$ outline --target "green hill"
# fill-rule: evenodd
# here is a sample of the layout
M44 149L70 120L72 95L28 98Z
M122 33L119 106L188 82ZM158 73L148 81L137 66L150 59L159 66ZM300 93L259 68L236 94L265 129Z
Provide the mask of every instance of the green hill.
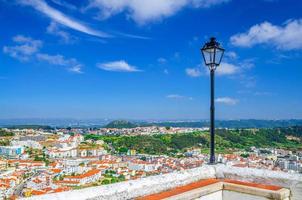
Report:
M134 128L138 126L138 125L135 124L125 120L117 120L113 121L106 125L105 128L116 128L120 129L125 128Z
M210 143L210 134L206 131L196 131L198 132L170 134L148 135L126 136L112 136L90 135L85 135L85 139L102 140L112 145L117 152L126 152L130 149L135 149L138 153L157 154L173 154L179 152L184 152L188 149L196 147L200 148L204 151L208 151ZM248 150L254 146L259 148L270 147L286 149L296 151L302 149L301 139L302 140L300 129L290 127L285 129L238 129L234 130L222 129L216 129L215 141L217 152L224 153L230 153L239 150ZM299 137L293 140L286 138L289 135L293 135Z

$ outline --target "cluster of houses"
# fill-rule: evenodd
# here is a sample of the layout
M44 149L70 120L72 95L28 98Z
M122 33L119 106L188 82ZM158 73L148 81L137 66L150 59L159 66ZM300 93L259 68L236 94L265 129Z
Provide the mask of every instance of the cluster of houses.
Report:
M193 128L185 127L187 128L177 127L165 127L151 126L147 126L145 127L125 128L120 129L116 128L102 128L94 130L89 130L86 132L90 134L107 135L143 135L162 134L170 134L183 133L187 133L195 131L203 131L208 130L210 129L206 127L202 128Z
M126 155L114 155L108 154L106 150L108 145L101 141L84 140L83 134L78 131L74 130L75 134L71 134L65 128L55 133L32 130L17 131L15 136L10 139L10 146L0 146L0 199L16 197L25 197L59 192L122 181L136 179L152 175L169 173L180 170L184 170L202 166L208 159L208 154L202 154L200 148L190 149L179 158L174 158L163 155L137 155L136 151L129 149ZM280 149L267 149L251 148L250 152L239 152L231 154L217 155L217 162L232 166L279 170L290 172L302 172L302 153L298 152L294 154L292 152ZM155 129L150 128L154 131L170 131L162 127ZM142 129L131 129L131 135ZM116 129L107 129L108 133L103 134L113 133ZM183 130L173 129L172 131L183 131Z
M267 169L277 171L282 171L292 173L302 173L302 152L297 152L293 153L292 151L282 149L270 148L260 148L252 147L250 152L239 152L231 154L218 155L217 161L221 163L231 166L246 168L250 168Z

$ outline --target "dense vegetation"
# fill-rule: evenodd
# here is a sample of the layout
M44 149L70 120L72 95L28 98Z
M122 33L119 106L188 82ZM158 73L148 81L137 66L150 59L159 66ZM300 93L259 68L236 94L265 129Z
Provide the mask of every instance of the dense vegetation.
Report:
M216 127L223 128L232 128L232 129L236 128L240 129L245 128L281 128L283 127L288 128L286 127L302 126L302 120L259 120L250 119L246 120L218 120L214 123L216 123ZM153 126L176 127L190 127L194 128L203 127L207 127L211 124L210 123L209 121L199 121L177 122L156 122L152 123L144 122L133 123L125 120L117 120L111 122L104 127L107 128L133 128L139 126Z
M105 128L119 128L117 129L126 128L134 128L138 126L138 125L135 124L125 120L115 120L117 121L113 121L106 125Z
M40 129L46 130L50 130L54 129L50 126L44 125L14 125L12 126L7 126L8 129L37 129L35 130Z
M7 130L0 129L0 137L5 137L14 136L14 133L6 131Z
M118 120L108 124L104 126L105 120L81 120L65 119L41 120L36 120L35 122L23 120L14 121L14 120L0 120L0 127L25 129L23 128L44 129L53 129L54 127L61 128L65 128L73 124L71 127L74 128L99 128L103 127L114 128L129 128L139 126L150 126L155 125L155 126L178 127L202 127L209 126L209 120L182 121L173 121L151 122L147 122L139 121L131 122L124 120ZM242 120L216 120L216 127L221 128L278 128L285 127L302 126L302 119L282 120L263 120L247 119ZM28 124L30 123L33 125L21 125L24 124ZM17 125L11 125L15 123ZM47 125L51 124L51 126Z
M269 128L288 127L293 126L302 125L302 120L262 120L248 119L246 120L217 120L215 121L216 127L223 128ZM177 127L191 127L195 128L200 127L206 127L210 126L210 122L205 120L203 121L181 122L168 122L146 123L141 123L141 125L146 126L154 125L158 126Z
M188 149L196 147L200 148L205 151L208 150L210 138L208 132L192 132L194 133L178 134L163 134L153 135L131 136L110 136L86 135L84 139L103 140L111 146L116 151L120 153L125 153L130 149L135 149L138 153L157 154L173 154L183 152ZM302 149L302 145L300 141L287 139L286 135L289 132L285 129L262 129L257 130L253 129L239 129L233 130L221 129L217 129L215 138L217 150L219 152L230 152L234 150L243 149L248 150L251 146L262 147L275 147L295 150Z
M1 139L0 142L0 146L9 146L10 144L10 140L6 139Z
M302 126L291 126L293 127L279 128L278 130L283 133L287 135L289 135L297 137L302 137Z

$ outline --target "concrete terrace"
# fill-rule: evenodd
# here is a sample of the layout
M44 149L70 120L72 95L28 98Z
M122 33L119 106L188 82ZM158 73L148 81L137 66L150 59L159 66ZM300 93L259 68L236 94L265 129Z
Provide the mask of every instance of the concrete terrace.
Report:
M246 168L228 167L224 165L215 165L207 166L176 172L129 181L108 185L88 188L84 189L44 195L36 196L24 199L29 200L62 200L66 199L81 200L100 200L145 199L198 199L236 200L239 199L259 199L301 200L302 194L302 175L277 172L266 170Z
M258 184L226 179L204 179L197 182L191 183L187 185L174 188L160 193L154 194L149 195L137 198L136 200L193 200L197 199L202 200L232 200L236 199L255 200L264 200L268 199L285 200L289 200L290 196L290 190L277 186Z

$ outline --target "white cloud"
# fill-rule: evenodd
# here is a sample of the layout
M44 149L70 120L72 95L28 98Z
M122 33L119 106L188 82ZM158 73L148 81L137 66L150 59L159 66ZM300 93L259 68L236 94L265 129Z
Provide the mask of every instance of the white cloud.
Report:
M68 68L66 69L68 70L75 73L84 73L80 70L82 70L82 66L75 58L67 59L64 56L60 55L53 55L43 54L39 53L38 55L37 53L37 58L39 61L43 61L48 63L52 65L61 66Z
M231 75L236 74L240 72L240 68L233 64L223 62L219 65L221 66L218 66L216 70L216 74L220 76L229 75Z
M206 8L220 4L229 2L230 1L232 0L187 0L187 2L191 3L194 7L199 8L199 7Z
M240 73L241 71L242 73L243 65L239 64L239 66L234 65L234 64L223 62L217 67L217 68L215 72L216 75L219 76L228 76ZM199 77L205 74L209 74L210 73L208 67L204 66L204 67L197 66L199 67L192 68L188 68L185 70L187 75L191 77Z
M18 35L14 37L13 36L13 41L18 45L12 46L4 46L3 48L3 52L11 56L12 57L22 61L26 61L30 59L30 58L33 54L37 53L42 46L42 41L38 40L35 40L29 37L26 37L22 35Z
M68 69L70 72L81 74L83 73L82 69L82 65L81 64L77 64L79 65L76 65Z
M168 60L162 57L158 58L157 61L161 64L165 64L167 61Z
M58 5L68 9L71 10L75 10L78 8L72 4L68 3L64 0L51 0L52 2Z
M237 56L236 52L230 51L228 52L226 52L225 55L226 57L232 59L233 60L238 58L238 54Z
M43 53L40 53L40 49L42 46L42 41L38 40L35 40L29 37L26 37L22 35L18 35L14 37L13 36L13 41L18 44L14 46L4 46L3 49L4 52L12 57L17 59L21 61L29 61L30 59L41 62L41 61L46 62L51 65L62 66L66 68L69 71L76 73L82 73L81 69L82 69L83 65L78 62L75 58L66 59L63 55L57 54L59 55L51 55Z
M23 5L26 5L31 6L37 10L50 18L54 21L60 24L75 30L91 35L99 37L110 37L110 35L101 31L95 30L74 19L73 19L48 5L44 0L19 0L17 1Z
M271 96L274 94L270 92L261 92L257 91L259 92L254 92L254 95L257 96Z
M123 60L118 60L120 61L115 61L103 63L97 63L97 67L104 70L108 71L123 72L135 72L142 71L135 66L133 66L129 64L125 61Z
M169 94L171 95L167 95L166 98L173 99L184 99L193 100L193 98L191 97L181 95L177 94Z
M185 70L187 75L191 77L198 77L202 75L202 73L200 69L201 68L188 68Z
M174 59L178 60L181 56L179 52L175 52L173 56Z
M59 65L64 66L77 64L77 63L76 59L65 59L64 56L60 55L55 55L41 54L37 54L37 56L38 60L43 61L45 61L49 63L50 64L55 65Z
M114 15L124 12L126 12L126 16L132 19L139 24L144 24L148 22L156 21L173 15L183 8L187 6L198 8L206 8L229 1L230 0L151 0L147 1L137 0L91 0L86 8L87 9L95 8L98 9L98 18L102 19L106 19Z
M221 98L217 98L216 97L215 102L227 105L236 105L239 101L239 100L228 97L219 97Z
M238 77L238 78L240 81L241 85L247 88L251 88L255 87L257 82L257 78L255 76L251 76L246 74L240 74Z
M281 26L275 25L268 22L264 22L260 24L257 24L251 27L247 32L234 35L230 38L231 43L236 46L247 47L251 47L258 44L265 44L274 46L278 49L285 50L289 50L302 49L302 19L295 20L289 20Z
M217 67L215 71L215 75L220 76L230 76L232 77L234 75L244 75L246 71L254 67L253 59L247 59L240 62L239 62L236 64L229 63L227 62L223 62ZM207 66L198 66L194 68L186 68L186 70L185 71L188 76L193 77L199 77L205 75L209 75L210 73L210 71Z
M199 37L198 36L194 36L188 43L190 45L199 44Z
M248 70L253 68L254 67L255 67L254 61L256 60L253 58L251 59L246 59L239 63L240 67L245 70Z
M55 22L51 22L49 26L47 28L47 33L54 35L55 35L61 38L61 40L65 43L72 43L73 41L73 37L67 32L60 29L59 25Z

